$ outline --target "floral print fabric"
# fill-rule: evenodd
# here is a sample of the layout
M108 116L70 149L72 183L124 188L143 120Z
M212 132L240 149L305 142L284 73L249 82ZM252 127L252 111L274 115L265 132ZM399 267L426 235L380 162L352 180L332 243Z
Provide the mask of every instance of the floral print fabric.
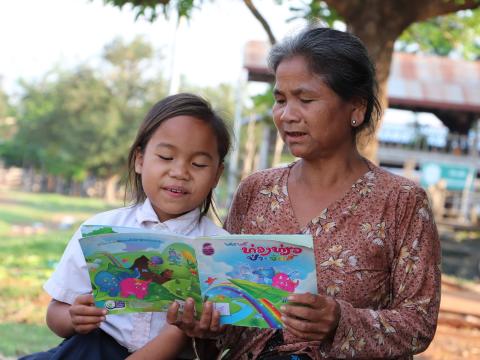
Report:
M288 196L287 181L292 166L258 172L245 179L239 186L224 227L231 233L266 234L279 233L312 233L317 264L318 293L334 297L341 306L341 318L334 337L328 341L307 341L296 338L287 332L283 332L284 344L275 349L281 352L306 353L314 359L349 358L388 358L411 359L413 354L423 351L434 336L440 299L440 250L437 232L425 192L413 182L390 173L369 163L370 171L357 180L343 197L324 210L301 229L297 222ZM275 331L250 328L231 327L216 343L223 353L228 348L226 359L255 359Z

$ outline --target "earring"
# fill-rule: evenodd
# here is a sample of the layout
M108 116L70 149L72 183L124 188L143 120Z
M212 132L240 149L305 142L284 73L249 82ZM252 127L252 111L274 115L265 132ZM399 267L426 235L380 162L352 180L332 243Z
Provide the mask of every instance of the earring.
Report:
M357 122L355 122L357 121L353 119L351 122L352 126L355 126Z

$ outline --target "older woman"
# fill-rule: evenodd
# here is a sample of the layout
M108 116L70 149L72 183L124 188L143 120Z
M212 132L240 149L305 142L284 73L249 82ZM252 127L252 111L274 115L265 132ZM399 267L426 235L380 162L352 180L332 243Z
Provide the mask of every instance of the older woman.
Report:
M215 343L228 359L262 359L385 358L408 359L428 346L435 332L440 296L440 257L438 237L425 192L413 182L390 173L374 165L359 154L356 143L360 133L373 129L380 112L377 99L374 68L362 43L351 34L324 28L310 28L275 46L270 53L270 65L275 75L273 119L290 152L299 159L286 167L260 171L241 181L224 227L232 233L308 233L313 235L317 266L318 294L295 294L283 309L284 331L231 327Z

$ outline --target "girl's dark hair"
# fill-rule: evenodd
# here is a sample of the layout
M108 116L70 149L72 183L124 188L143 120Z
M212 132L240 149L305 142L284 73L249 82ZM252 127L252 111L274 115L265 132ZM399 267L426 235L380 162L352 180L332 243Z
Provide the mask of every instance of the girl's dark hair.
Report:
M219 160L222 165L231 145L230 131L225 122L212 108L208 101L198 96L187 93L181 93L175 95L169 96L161 100L154 105L148 113L140 126L135 139L129 150L128 161L128 175L125 192L125 199L128 192L134 205L144 202L146 197L142 184L141 175L135 172L135 164L137 151L144 152L149 141L159 126L165 121L174 117L181 116L191 116L201 120L210 125L217 140ZM211 206L215 215L218 217L213 200L213 192L211 189L201 207L201 217L207 214ZM191 136L191 134L184 134L184 136Z
M270 69L275 73L280 63L284 60L297 56L305 57L311 72L321 76L327 85L341 98L345 101L356 99L363 101L366 106L366 110L363 123L357 127L352 127L356 139L360 132L364 131L371 137L381 116L381 106L377 97L378 87L376 80L374 66L364 45L359 38L349 33L311 25L297 35L286 39L272 47L268 61Z

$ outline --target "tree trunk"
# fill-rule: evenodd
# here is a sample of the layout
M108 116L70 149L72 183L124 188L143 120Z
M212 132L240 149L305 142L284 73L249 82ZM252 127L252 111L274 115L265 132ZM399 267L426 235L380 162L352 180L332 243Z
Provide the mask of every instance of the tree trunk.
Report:
M336 10L345 21L348 31L359 37L365 45L376 67L379 90L379 100L384 111L388 106L387 85L395 41L408 26L415 22L461 10L475 8L480 6L480 2L476 0L465 0L461 1L447 0L432 0L424 1L402 0L324 0L329 7ZM365 139L361 139L360 150L367 158L375 160L378 143L375 135L366 146ZM382 123L378 122L377 131Z
M284 143L280 135L277 130L276 135L276 140L274 154L272 163L272 167L277 167L281 162L281 156L283 151L284 145Z
M242 179L249 175L252 171L254 164L255 151L256 147L255 130L255 119L252 118L247 127L247 133L245 145L245 155L243 164L243 168L241 176Z
M114 203L117 198L116 195L117 185L119 181L120 177L120 176L115 174L111 176L106 180L105 199L107 203Z

